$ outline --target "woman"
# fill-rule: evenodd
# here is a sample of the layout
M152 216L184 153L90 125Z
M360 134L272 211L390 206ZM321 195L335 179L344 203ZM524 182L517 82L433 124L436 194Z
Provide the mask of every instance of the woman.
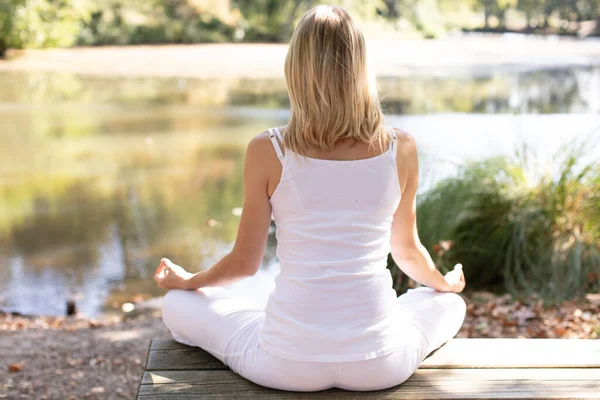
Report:
M244 205L236 241L233 250L211 268L193 275L167 259L162 259L154 278L162 288L171 289L164 298L163 319L176 341L205 349L242 376L263 386L294 391L315 391L334 387L359 391L376 390L398 385L412 375L427 355L457 334L465 315L465 303L458 294L466 285L460 265L444 276L437 269L419 239L416 228L417 154L414 140L405 132L385 127L373 80L368 78L364 38L345 9L334 6L319 6L307 12L294 31L284 66L291 105L291 116L287 127L269 129L253 139L247 147L244 175ZM272 213L277 227L277 252L281 269L266 309L219 286L255 274L262 261ZM410 277L424 286L396 298L386 261L389 251L398 265Z

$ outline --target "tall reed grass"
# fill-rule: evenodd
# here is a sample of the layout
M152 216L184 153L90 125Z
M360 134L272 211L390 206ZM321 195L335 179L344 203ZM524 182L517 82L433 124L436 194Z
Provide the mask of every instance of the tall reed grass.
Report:
M511 293L517 297L536 295L551 303L600 290L600 163L583 144L565 147L549 163L541 164L527 148L510 157L498 157L461 166L456 176L443 180L419 197L417 213L419 236L441 271L445 272L459 262L463 264L468 287L472 289L495 289ZM396 290L403 291L409 281L395 270Z

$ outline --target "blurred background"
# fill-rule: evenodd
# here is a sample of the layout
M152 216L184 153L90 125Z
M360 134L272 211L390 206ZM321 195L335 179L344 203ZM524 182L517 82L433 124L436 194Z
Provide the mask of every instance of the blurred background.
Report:
M290 113L282 66L288 41L298 18L317 2L294 0L3 0L0 9L0 123L0 310L35 315L63 315L67 299L75 300L80 312L90 317L121 311L124 303L134 303L162 294L151 279L160 257L167 257L193 271L208 267L232 247L242 205L242 164L247 141L269 127L284 125ZM412 133L419 145L420 159L419 227L422 239L442 270L462 261L470 288L518 296L532 295L550 303L598 292L600 267L600 175L597 146L600 125L600 0L409 0L347 1L331 2L346 7L364 30L388 123ZM278 271L272 231L259 278L240 284L239 291L268 293L270 277ZM399 293L412 283L394 272Z

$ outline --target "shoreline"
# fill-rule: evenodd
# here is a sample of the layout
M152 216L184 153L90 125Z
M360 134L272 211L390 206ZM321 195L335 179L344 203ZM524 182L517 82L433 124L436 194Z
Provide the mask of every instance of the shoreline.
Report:
M288 44L230 44L164 45L117 46L14 51L8 59L0 60L0 72L29 71L54 71L96 76L127 77L195 78L202 79L228 78L253 79L284 79L283 67ZM371 65L378 77L394 77L418 75L442 75L467 73L488 74L494 70L531 69L555 67L600 65L600 40L590 39L579 40L562 38L472 35L433 40L372 40L367 43Z

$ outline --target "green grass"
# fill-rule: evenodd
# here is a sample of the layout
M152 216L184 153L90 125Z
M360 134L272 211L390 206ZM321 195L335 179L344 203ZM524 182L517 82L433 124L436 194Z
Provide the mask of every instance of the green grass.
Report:
M567 298L575 298L600 289L600 163L589 156L590 152L585 145L569 145L555 156L549 165L543 165L526 149L511 157L500 157L464 164L456 176L439 182L436 186L419 197L418 210L418 225L420 238L443 273L458 262L463 263L468 289L498 289L520 297L536 295L553 304ZM399 287L406 284L406 279L396 273Z

